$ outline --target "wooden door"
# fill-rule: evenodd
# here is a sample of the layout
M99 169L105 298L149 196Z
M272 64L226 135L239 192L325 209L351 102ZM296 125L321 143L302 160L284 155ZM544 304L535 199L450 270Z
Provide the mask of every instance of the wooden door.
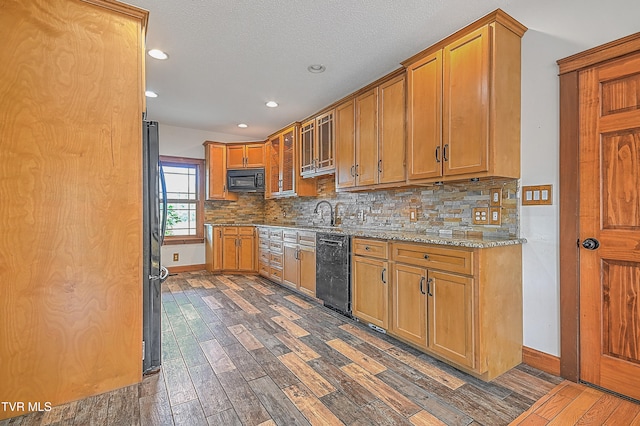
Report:
M316 154L314 149L315 137L315 119L312 119L302 124L300 130L300 171L301 175L313 174L315 171L315 156Z
M407 106L408 124L407 159L408 167L407 174L408 180L415 180L442 177L442 50L439 51L412 64L407 68L407 91L408 101Z
M245 146L241 144L235 145L226 145L226 151L227 163L226 165L228 169L238 169L245 168Z
M222 237L222 270L236 270L238 266L238 249L237 243L238 245L237 235L234 234L230 235L225 232Z
M227 190L227 164L226 162L227 148L225 144L217 143L207 143L205 151L207 171L206 169L207 179L207 200L237 200L238 196L236 193L229 193Z
M393 268L393 279L391 285L392 291L391 328L395 334L408 341L416 344L422 347L426 347L426 325L427 321L426 312L426 294L427 282L426 284L427 273L426 269L400 264L396 264Z
M265 166L265 147L263 143L255 143L251 144L245 144L245 167L250 168L260 168Z
M405 157L405 123L406 119L405 94L405 76L401 75L379 86L379 112L378 151L379 155L378 162L378 183L387 183L402 182L406 180Z
M299 246L298 259L299 257L299 278L298 282L300 291L312 297L315 297L316 291L316 252L315 247L311 247Z
M640 53L581 72L579 77L580 91L580 231L580 312L580 379L640 400L640 264L640 90ZM589 245L590 238L599 241L599 247L584 248Z
M336 108L336 127L335 131L336 155L336 174L335 176L336 188L350 188L355 186L355 115L354 100L352 99Z
M287 243L283 243L283 279L282 283L288 286L293 288L297 288L298 284L298 248L297 244Z
M355 102L356 110L356 122L355 126L356 132L355 154L356 156L355 166L356 186L363 186L377 184L378 176L378 89L377 87L357 97Z
M429 271L427 283L428 315L428 348L447 359L467 367L475 368L473 288L473 278L442 272Z
M237 271L254 271L255 245L255 240L253 235L238 235L238 256Z
M389 274L387 261L380 260L357 256L353 256L352 260L353 288L353 314L360 319L364 321L375 325L384 329L388 329L388 278Z
M488 170L489 128L489 78L490 52L489 27L485 26L460 39L454 43L445 47L444 52L443 85L443 146L444 174L450 176L484 171Z

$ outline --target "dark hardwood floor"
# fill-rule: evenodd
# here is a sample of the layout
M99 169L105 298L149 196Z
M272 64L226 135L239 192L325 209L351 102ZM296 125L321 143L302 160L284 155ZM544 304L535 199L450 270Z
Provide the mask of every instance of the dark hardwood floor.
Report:
M375 332L310 300L256 276L218 276L203 272L172 275L163 286L163 367L159 373L145 377L142 383L54 408L50 412L32 414L0 422L0 426L19 425L275 425L339 424L356 425L505 425L517 419L518 424L571 424L594 418L597 391L567 382L522 364L489 383L482 382L389 337ZM627 411L615 417L617 425L640 421L638 405L605 396L607 413L598 408L598 419L612 417L620 406Z

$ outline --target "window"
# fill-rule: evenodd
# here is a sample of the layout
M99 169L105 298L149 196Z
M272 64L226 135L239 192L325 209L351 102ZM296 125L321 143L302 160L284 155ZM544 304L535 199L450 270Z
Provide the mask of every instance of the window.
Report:
M164 244L177 244L200 243L204 241L203 219L204 215L204 161L199 159L161 156L160 160L163 168L167 189L167 223Z

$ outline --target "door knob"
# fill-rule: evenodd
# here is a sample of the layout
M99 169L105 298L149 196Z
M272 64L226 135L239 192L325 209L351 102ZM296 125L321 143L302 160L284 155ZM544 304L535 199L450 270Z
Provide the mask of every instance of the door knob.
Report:
M582 242L582 246L586 249L591 250L595 250L599 248L600 244L598 240L594 238L587 238Z

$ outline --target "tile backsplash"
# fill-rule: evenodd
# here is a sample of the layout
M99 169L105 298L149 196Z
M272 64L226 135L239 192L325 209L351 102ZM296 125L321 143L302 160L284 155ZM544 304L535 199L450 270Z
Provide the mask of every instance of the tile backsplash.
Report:
M205 221L219 223L263 223L287 225L329 226L330 216L328 206L321 206L319 214L312 213L320 200L330 201L340 225L353 228L371 228L423 232L465 233L472 235L491 237L519 237L518 199L519 183L517 179L451 183L413 188L360 192L344 192L336 193L334 175L317 178L318 197L298 197L265 201L260 194L241 194L237 202L205 202ZM502 188L502 225L476 225L472 223L472 209L476 207L489 207L491 188ZM417 211L417 220L413 222L409 219L410 208ZM359 219L359 212L363 212L364 220Z

